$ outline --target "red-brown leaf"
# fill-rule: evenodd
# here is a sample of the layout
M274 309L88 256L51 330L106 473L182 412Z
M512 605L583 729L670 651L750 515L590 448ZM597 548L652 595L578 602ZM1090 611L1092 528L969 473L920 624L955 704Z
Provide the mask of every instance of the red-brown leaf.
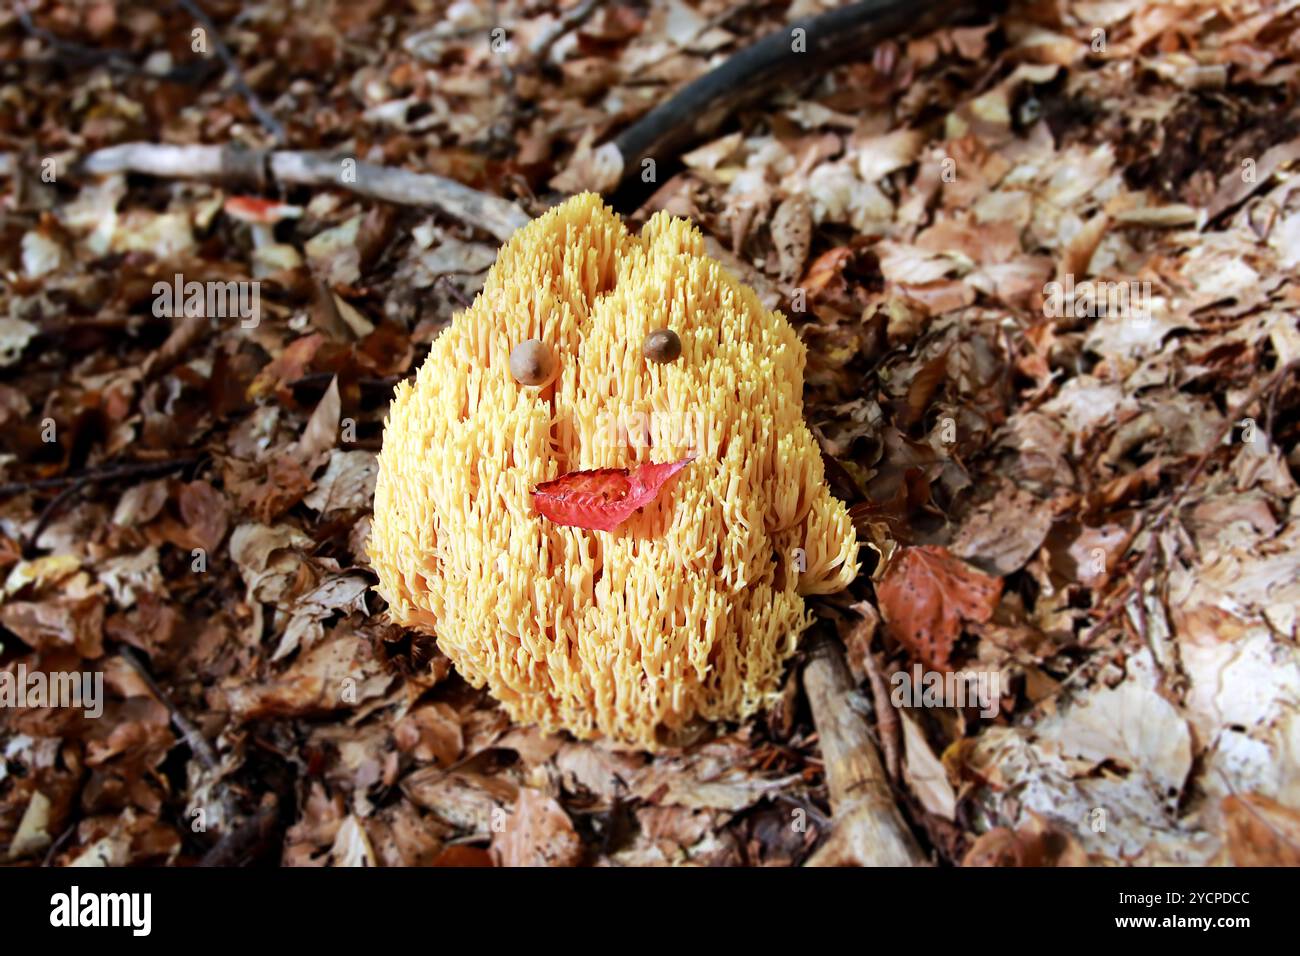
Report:
M693 456L676 462L647 463L632 471L625 469L598 469L571 472L537 486L533 492L535 504L540 514L561 525L597 530L613 531L639 509L652 502L671 479L693 460Z
M963 621L984 622L990 618L999 600L1003 584L1002 579L985 574L953 556L946 548L931 546L906 547L892 562L877 586L880 608L892 634L922 661L938 669L948 669L953 646L960 634Z

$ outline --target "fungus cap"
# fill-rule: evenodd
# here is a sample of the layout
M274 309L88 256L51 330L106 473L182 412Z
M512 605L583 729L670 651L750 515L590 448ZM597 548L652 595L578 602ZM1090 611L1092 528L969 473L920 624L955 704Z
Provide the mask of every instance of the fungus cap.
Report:
M744 719L774 701L784 665L809 621L802 595L840 590L856 575L857 542L846 507L827 490L819 448L801 417L805 348L787 321L705 254L702 235L689 223L659 212L634 237L596 195L572 198L518 231L502 248L478 298L441 333L414 379L398 386L385 423L369 552L393 621L431 633L469 683L488 687L515 720L588 738L601 735L650 748L680 739L703 721ZM531 492L539 485L580 469L623 469L684 459L697 456L658 497L610 532L563 525L539 515ZM532 339L546 343L559 360L555 379L541 388L522 387L510 373L514 345ZM642 350L648 334L670 328L680 337L681 356L669 364L647 363Z

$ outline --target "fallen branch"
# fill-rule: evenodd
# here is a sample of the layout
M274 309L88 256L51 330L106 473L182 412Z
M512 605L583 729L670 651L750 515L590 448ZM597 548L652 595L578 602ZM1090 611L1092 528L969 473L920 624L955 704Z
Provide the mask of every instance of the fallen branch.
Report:
M802 676L818 733L824 761L835 827L826 841L806 863L810 866L921 866L928 862L896 807L890 784L864 718L851 706L850 697L856 688L838 647L823 635L812 639L809 659Z
M483 229L503 242L531 218L513 203L440 176L380 166L331 152L269 151L250 150L241 146L177 145L134 142L103 148L86 157L80 169L92 175L132 172L160 177L231 181L259 186L300 185L341 188L362 196L399 205L428 206L448 216Z
M800 81L846 59L868 55L872 46L884 39L933 28L946 19L974 7L963 0L935 0L919 6L912 0L868 0L796 21L730 57L726 62L690 83L588 156L580 173L588 187L607 194L639 183L642 163L651 158L662 169L688 147L716 132L734 112L767 96L774 89Z

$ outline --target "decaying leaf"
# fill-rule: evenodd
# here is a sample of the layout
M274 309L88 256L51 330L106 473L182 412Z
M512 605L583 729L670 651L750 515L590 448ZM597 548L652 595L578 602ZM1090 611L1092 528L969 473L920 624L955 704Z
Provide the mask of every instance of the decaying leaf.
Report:
M934 667L944 669L950 666L950 656L964 621L985 622L991 617L1002 590L1002 580L978 571L952 555L945 547L915 546L905 549L896 556L877 585L882 614L892 634L914 655Z
M1300 502L1299 141L1277 101L1294 95L1295 5L1082 2L970 12L956 27L919 27L838 64L804 56L807 81L674 127L699 139L624 156L617 145L664 101L757 40L833 4L599 3L542 0L436 4L333 4L329 29L315 31L286 0L205 5L233 62L166 83L162 37L189 37L185 6L47 2L0 19L4 40L34 64L58 61L57 84L36 68L7 75L0 151L0 353L0 856L18 866L189 866L201 860L239 866L802 865L846 819L828 808L827 726L810 716L799 666L785 668L753 719L675 727L655 754L521 725L458 676L435 638L390 622L367 556L377 455L393 395L459 311L473 309L497 256L502 224L399 195L428 173L483 211L503 199L537 217L560 191L589 186L692 221L716 264L789 319L794 336L756 346L752 375L691 367L723 385L734 427L709 438L724 456L766 428L779 442L770 457L736 463L736 477L816 467L752 400L767 363L801 353L803 409L829 483L858 523L860 574L848 593L809 601L810 631L839 628L856 691L842 695L875 729L893 791L935 863L973 866L1176 865L1300 866ZM563 476L537 489L538 520L614 533L543 532L582 547L593 569L555 613L585 615L612 583L611 539L635 558L638 507L687 523L671 484L682 453L657 446L582 462L654 466ZM809 503L796 495L772 509L739 507L727 488L698 498L734 531L771 540L725 580L711 580L709 546L671 557L701 576L699 634L722 623L709 604L734 588L761 598L733 631L749 646L773 593L828 557L789 525ZM891 670L918 665L1001 675L997 716L935 705L898 711L880 706ZM532 594L574 577L551 545L494 640L525 675L566 652L554 619L526 639ZM493 302L545 341L585 328L609 287L560 305L555 275ZM469 521L486 494L482 455L509 454L521 490L549 475L516 435L489 443L462 419L456 448ZM19 673L103 676L103 714L62 706L9 706ZM249 92L283 129L285 151L356 145L358 171L318 154L318 185L287 180L285 163L225 143L271 144ZM412 576L460 573L491 561L427 521L410 527L431 549ZM635 655L617 628L584 648L652 676L653 641ZM654 286L652 303L684 316L701 301L694 272ZM541 445L568 425L565 404L548 394L535 407ZM502 325L483 322L455 361L481 362ZM610 379L596 411L629 412L629 382ZM596 672L579 691L615 703L627 687ZM681 659L705 681L729 661L687 649ZM73 156L87 168L131 154L136 166L65 177ZM692 398L666 369L650 402ZM219 180L200 169L204 154L241 167ZM456 422L483 393L434 412ZM257 288L256 314L240 315L229 307ZM419 444L411 468L449 459ZM402 188L374 194L381 169Z
M1226 822L1228 847L1234 866L1300 866L1300 811L1258 794L1226 797L1223 807Z
M531 788L522 788L519 793L513 811L493 836L492 851L500 866L575 866L582 860L583 847L568 816L555 800Z

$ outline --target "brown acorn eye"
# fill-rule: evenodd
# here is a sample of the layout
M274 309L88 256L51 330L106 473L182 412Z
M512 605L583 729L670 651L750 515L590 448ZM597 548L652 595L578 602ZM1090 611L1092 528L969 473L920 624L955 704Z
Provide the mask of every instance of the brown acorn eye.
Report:
M643 354L648 360L661 364L667 364L675 361L680 357L682 348L680 339L677 334L670 329L661 329L650 333L646 338L643 348Z
M557 365L555 355L549 347L539 339L529 339L515 346L510 355L509 366L512 377L520 384L528 386L538 386L546 384L553 378Z

